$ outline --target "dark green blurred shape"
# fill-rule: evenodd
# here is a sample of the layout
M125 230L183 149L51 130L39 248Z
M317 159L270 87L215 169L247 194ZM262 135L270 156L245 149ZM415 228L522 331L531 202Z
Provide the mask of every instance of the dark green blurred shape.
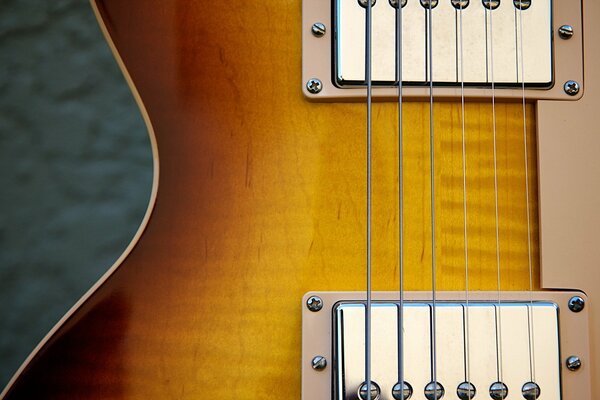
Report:
M95 281L111 266L128 244L143 217L150 194L152 175L152 159L149 141L138 109L101 33L89 4L84 0L2 0L0 7L0 323L0 390L42 337Z

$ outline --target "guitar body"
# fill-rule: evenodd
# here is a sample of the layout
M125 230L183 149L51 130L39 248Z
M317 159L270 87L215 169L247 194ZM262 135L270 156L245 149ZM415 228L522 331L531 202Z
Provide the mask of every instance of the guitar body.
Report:
M307 100L301 90L301 1L206 2L129 0L95 0L93 6L123 67L149 125L155 160L154 190L147 217L129 249L102 281L67 315L30 358L4 394L4 399L195 399L205 397L228 399L301 398L301 298L308 291L360 291L365 289L365 105L361 103L316 103ZM499 223L502 290L529 290L522 107L518 102L497 104ZM460 103L435 103L437 290L465 290ZM480 101L466 106L469 255L471 290L497 290L491 103ZM429 103L407 102L404 109L405 229L405 289L431 291L429 152ZM392 291L398 289L398 188L396 103L374 103L373 290ZM536 105L527 106L533 274L535 289L540 289L538 234Z

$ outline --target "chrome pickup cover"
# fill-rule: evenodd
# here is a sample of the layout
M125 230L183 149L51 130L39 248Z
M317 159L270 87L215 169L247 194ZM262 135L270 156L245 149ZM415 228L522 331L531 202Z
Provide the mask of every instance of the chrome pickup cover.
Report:
M490 399L489 386L498 380L496 333L500 331L502 379L508 387L508 400L523 400L522 385L530 380L529 331L533 336L535 379L541 390L540 400L590 400L598 398L592 391L592 369L590 365L590 306L574 312L568 306L575 297L590 300L581 292L563 291L500 292L501 306L498 308L498 292L469 291L469 363L470 379L476 387L477 393L474 399ZM364 380L364 308L365 292L317 292L306 292L302 300L302 400L358 400L357 389ZM445 399L458 399L456 386L465 379L465 292L437 292L436 315L437 379L445 388ZM404 349L405 380L414 388L411 400L425 400L424 386L432 380L431 361L431 329L432 301L430 292L405 292ZM382 393L378 400L391 400L391 388L398 380L397 354L398 292L372 292L372 380L380 384ZM575 356L582 361L580 368L570 370L566 361ZM530 316L533 320L533 331L526 325Z
M493 94L497 99L521 100L523 96L519 63L521 15L523 24L523 53L525 76L525 96L527 100L558 100L577 101L585 91L583 71L583 49L582 0L533 0L530 8L521 12L516 9L512 0L501 0L498 8L487 15L481 0L474 0L463 10L464 76L466 84L463 92L457 83L460 79L460 55L457 28L460 24L460 13L453 8L451 0L440 0L432 13L432 67L435 89L433 94L436 100L447 99L460 99L463 93L466 99L487 100L491 98L491 56L493 44L495 90ZM363 101L366 97L364 77L365 10L358 5L358 0L302 0L302 79L297 82L310 101L341 102ZM418 0L408 0L403 10L403 99L421 101L430 98L427 82L427 11ZM386 0L377 0L373 9L373 63L375 84L373 88L373 98L378 101L397 101L398 89L392 86L396 80L395 71L395 11ZM579 82L581 90L576 94L565 92L565 84L571 81ZM574 33L567 38L557 34L564 24Z
M561 396L558 324L558 310L555 304L542 302L524 303L470 303L467 309L466 303L436 303L436 380L445 388L446 398L456 398L457 387L468 380L477 390L477 398L490 398L489 391L492 384L501 380L508 388L508 399L523 399L522 386L532 380L532 370L544 400L560 400ZM334 305L334 340L333 347L334 369L334 399L339 400L357 400L359 388L365 380L365 306L363 302L342 302ZM432 304L424 302L411 302L404 305L404 379L415 390L411 399L425 399L424 389L432 380ZM393 400L392 388L398 381L398 326L399 304L391 302L373 303L372 312L372 373L371 378L381 389L379 400ZM468 369L465 365L468 353ZM468 328L468 348L466 339ZM533 345L530 351L530 338Z
M464 67L464 80L466 84L489 85L493 81L499 85L521 85L521 52L523 56L523 66L526 86L551 87L553 78L552 36L552 0L535 0L527 10L519 11L512 1L501 1L497 9L490 11L486 9L481 1L472 1L462 12L463 60L461 60L460 43L461 21L460 12L454 8L450 0L438 1L431 13L431 45L433 81L439 84L460 84L460 65ZM365 78L365 11L356 0L334 0L334 62L336 74L335 79L339 86L363 85ZM408 0L402 10L402 74L404 83L421 85L429 81L429 36L428 19L429 11L417 0ZM377 1L373 7L372 40L373 78L376 85L392 85L396 80L396 10L386 1Z

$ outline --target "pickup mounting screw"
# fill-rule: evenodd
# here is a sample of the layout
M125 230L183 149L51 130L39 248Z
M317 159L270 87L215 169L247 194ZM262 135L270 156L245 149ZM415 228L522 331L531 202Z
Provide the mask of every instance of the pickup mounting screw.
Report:
M320 371L325 369L327 365L327 361L325 357L320 355L314 357L311 362L312 368L315 370Z
M307 90L312 94L317 94L321 91L323 86L321 81L319 79L313 78L309 79L306 85Z
M326 33L326 27L323 23L319 22L317 22L313 24L311 29L312 33L315 37L323 37Z
M307 300L306 304L308 309L313 312L317 312L321 310L323 307L323 301L320 297L316 296L312 296L307 299Z
M577 356L571 355L573 356L568 357L566 361L566 365L567 367L570 371L574 371L578 370L581 366L581 361L579 357Z
M574 30L572 26L568 25L562 25L558 30L559 37L564 40L567 40L571 38L574 34Z
M572 80L568 80L564 85L564 89L565 93L571 96L574 96L578 94L580 90L580 86L578 82Z
M571 311L577 313L583 310L585 306L585 302L583 298L579 296L573 296L573 297L569 299L568 306Z

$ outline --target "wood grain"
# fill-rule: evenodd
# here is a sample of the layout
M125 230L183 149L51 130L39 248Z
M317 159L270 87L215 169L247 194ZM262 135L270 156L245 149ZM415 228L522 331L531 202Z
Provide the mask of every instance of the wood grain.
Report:
M317 104L306 101L301 92L301 0L249 2L220 2L96 0L103 18L147 109L156 134L160 160L160 185L153 215L140 241L120 267L40 351L11 389L5 399L51 398L106 399L193 399L203 397L249 399L274 397L296 399L300 398L300 314L302 294L310 290L363 290L365 277L365 106L361 104ZM520 104L497 104L497 146L501 290L529 289L522 113ZM436 171L436 221L438 290L464 290L464 259L461 136L461 109L458 103L437 103L434 108ZM469 103L466 108L469 257L472 290L496 290L496 261L493 150L491 104ZM406 289L429 290L431 286L429 155L429 104L407 103L404 110L405 228ZM396 290L398 283L397 131L395 103L374 104L373 275L375 290ZM534 108L527 106L534 285L538 285L537 215Z

